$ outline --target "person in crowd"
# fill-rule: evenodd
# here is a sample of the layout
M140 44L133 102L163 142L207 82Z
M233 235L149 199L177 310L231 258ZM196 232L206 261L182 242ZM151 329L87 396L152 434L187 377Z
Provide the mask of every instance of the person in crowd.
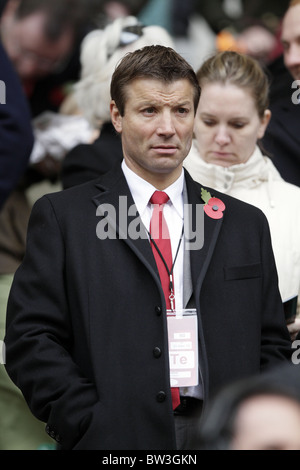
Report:
M300 139L298 129L298 124L300 117L300 112L299 99L300 97L298 80L300 79L300 50L299 46L300 28L300 0L292 0L283 18L281 34L281 39L283 47L283 55L269 67L269 72L272 80L271 87L270 108L272 112L272 119L263 139L263 145L267 152L271 154L275 165L285 180L300 187L300 159L299 155Z
M300 48L298 38L299 40L299 36L300 0L292 0L290 3L290 7L286 13L283 21L282 32L282 41L284 52L284 58L285 64L287 68L290 72L294 80L300 80Z
M300 319L295 319L297 308L299 313L300 269L300 212L294 209L300 202L300 188L284 181L273 164L271 159L263 154L258 144L263 136L271 118L271 114L268 108L268 78L257 61L246 55L231 51L216 53L205 61L198 71L197 75L202 92L195 122L195 137L191 151L184 163L186 168L195 180L223 192L256 206L264 212L269 222L273 247L279 278L279 286L293 340L300 328ZM290 205L287 201L294 201Z
M24 256L27 227L31 206L26 193L27 187L40 180L57 178L59 167L49 154L39 165L31 165L32 146L36 141L36 134L32 118L44 111L49 110L57 111L67 89L64 85L72 79L78 78L77 71L76 49L87 30L94 10L90 7L95 0L68 0L63 2L55 0L9 0L1 3L0 31L1 35L1 47L6 55L5 64L1 54L0 79L6 82L6 105L0 105L1 121L3 116L4 121L0 131L1 167L0 171L1 191L8 190L11 183L14 191L10 192L1 209L0 216L0 294L1 316L1 341L4 337L6 308L8 295L14 273ZM7 450L35 450L42 445L52 443L44 431L44 426L28 412L28 407L19 389L11 382L2 364L0 386L0 403L3 429L0 440L0 448ZM9 79L3 76L9 66L16 76ZM21 122L13 126L13 120ZM12 154L13 158L8 158L8 151Z
M67 0L63 2L56 0L8 0L5 5L0 19L1 38L3 45L21 80L28 99L33 118L45 110L57 111L67 92L67 84L77 79L79 75L78 48L85 34L91 29L93 24L92 20L95 13L94 0Z
M79 110L96 132L98 136L92 144L80 144L67 153L63 159L60 177L64 189L97 177L105 173L123 159L121 141L111 122L110 111L110 81L114 70L121 57L127 53L147 45L158 44L173 47L173 40L166 30L158 26L142 26L136 17L129 16L117 19L102 30L95 30L88 34L83 41L81 49L81 80L75 84L72 98L74 109Z
M103 0L102 2L103 27L107 24L107 20L110 23L117 19L117 18L129 16L133 16L137 17L141 13L146 6L147 9L150 0Z
M0 19L0 28L1 40L9 58L13 64L21 81L29 103L32 118L36 118L45 112L59 112L61 105L68 94L70 85L79 78L80 67L79 60L79 49L82 39L90 30L95 28L95 23L100 6L98 0L67 0L63 2L59 0L8 0L3 9ZM29 165L26 174L26 182L27 186L46 180L53 182L57 180L61 164L50 152L39 162Z
M159 45L151 45L127 54L118 64L111 81L111 120L122 141L123 162L96 180L40 198L34 206L29 224L26 255L14 278L7 309L6 350L6 368L11 378L22 391L34 416L47 423L46 430L59 444L61 449L157 449L188 449L204 405L215 391L236 379L267 370L290 360L292 352L290 337L286 327L267 219L259 209L194 182L182 165L192 143L194 119L201 91L194 70L174 49ZM184 349L183 338L191 338Z
M18 78L3 48L0 42L0 211L8 197L17 185L27 166L33 145L33 132L30 121L30 112Z
M221 390L212 401L203 416L195 446L198 450L300 450L300 382L299 365L288 364L268 373L238 381Z
M195 11L199 12L206 19L213 30L218 33L225 28L234 29L237 31L242 31L246 28L254 24L261 24L268 29L273 28L273 32L277 29L289 3L290 0L276 1L267 0L264 2L255 2L248 0L224 0L216 0L208 1L194 0Z
M28 105L18 78L0 42L0 89L1 93L0 98L0 214L6 205L10 195L13 193L22 175L25 171L28 163L33 144L33 132L30 122L30 113ZM0 439L0 449L6 449L6 440L9 440L10 431L10 427L7 422L7 417L10 422L12 414L7 415L7 402L13 403L13 394L7 393L8 388L7 384L17 390L8 377L3 364L1 361L0 368L0 386L1 390L0 409L2 431ZM6 301L4 304L3 297L7 299L6 294L7 279L2 276L3 260L0 256L0 340L3 342L5 329ZM34 419L26 409L31 423ZM12 406L9 410L13 413L16 407ZM36 419L39 429L42 425ZM18 426L22 426L23 423L18 422ZM19 390L17 395L21 395Z
M280 30L280 24L283 16L288 6L289 0L265 0L264 2L249 0L194 0L194 7L196 12L204 18L217 37L216 44L219 50L233 48L237 51L245 53L259 60L263 63L269 63L278 53L280 47L278 35Z
M25 240L25 234L22 228L27 224L29 213L28 206L24 202L23 196L16 188L27 167L34 140L29 107L18 77L0 42L0 79L5 86L3 90L3 101L0 105L0 246L6 248L0 250L0 341L4 340L7 298L13 275L7 273L13 273L16 266L15 257L20 256L21 262ZM49 438L44 433L43 425L30 413L19 389L11 382L1 362L0 367L0 405L1 423L0 450L31 449L36 449L41 445L52 444ZM13 208L16 204L19 208L18 213Z

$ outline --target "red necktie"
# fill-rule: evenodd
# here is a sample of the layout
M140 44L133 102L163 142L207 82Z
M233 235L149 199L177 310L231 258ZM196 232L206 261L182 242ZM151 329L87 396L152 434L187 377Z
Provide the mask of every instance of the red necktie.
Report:
M163 214L163 206L168 202L169 198L167 194L161 191L155 191L150 200L150 203L154 205L152 216L150 223L150 230L151 238L155 243L151 242L152 249L156 262L165 298L167 310L171 308L170 297L171 292L170 289L170 273L172 269L172 255L170 238L167 224ZM174 410L180 403L179 389L173 387L171 388L173 408ZM168 267L167 271L164 260Z

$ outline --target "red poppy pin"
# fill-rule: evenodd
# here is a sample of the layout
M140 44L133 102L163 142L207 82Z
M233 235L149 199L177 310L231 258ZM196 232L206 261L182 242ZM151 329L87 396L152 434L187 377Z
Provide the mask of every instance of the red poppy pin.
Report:
M204 208L205 213L210 217L214 219L221 219L223 216L223 212L225 209L225 204L219 199L211 196L211 195L208 191L203 188L201 190L201 195L202 199L205 203Z

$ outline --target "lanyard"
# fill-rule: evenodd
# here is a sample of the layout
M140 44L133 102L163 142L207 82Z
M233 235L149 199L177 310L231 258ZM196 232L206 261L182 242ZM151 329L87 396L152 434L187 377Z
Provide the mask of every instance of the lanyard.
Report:
M176 260L178 255L182 240L184 231L184 227L183 226L181 236L179 242L173 264L172 265L171 270L169 270L168 266L164 258L155 241L152 237L149 231L147 229L150 239L150 241L154 244L155 248L163 262L169 276L170 280L169 289L170 287L170 294L169 298L171 307L171 310L174 311L174 302L175 298L174 291L173 272Z

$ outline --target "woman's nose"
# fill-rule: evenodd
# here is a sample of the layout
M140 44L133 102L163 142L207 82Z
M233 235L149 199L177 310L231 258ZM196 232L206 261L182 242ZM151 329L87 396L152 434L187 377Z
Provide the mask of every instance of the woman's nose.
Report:
M220 126L217 131L215 138L215 141L221 146L227 145L230 141L231 140L230 135L227 128L222 126Z

